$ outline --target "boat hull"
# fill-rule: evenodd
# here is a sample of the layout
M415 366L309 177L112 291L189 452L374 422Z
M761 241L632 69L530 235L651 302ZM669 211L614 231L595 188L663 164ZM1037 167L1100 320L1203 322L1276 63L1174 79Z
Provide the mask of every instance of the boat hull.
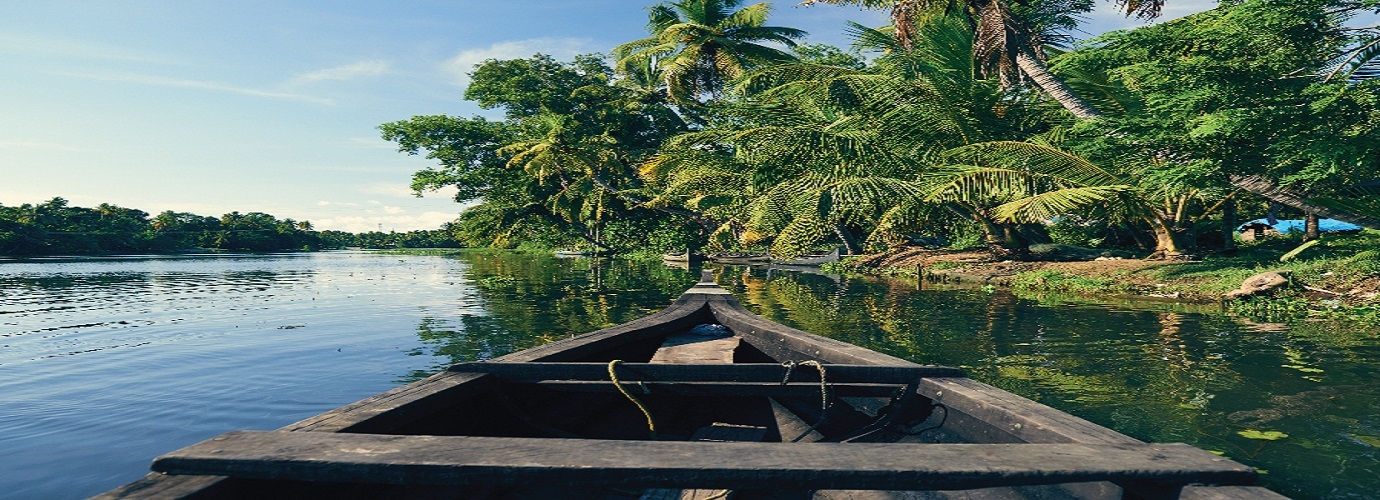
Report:
M1252 469L1183 445L1151 445L964 376L961 370L919 364L771 322L748 311L707 276L665 309L638 320L477 363L464 363L428 378L266 433L233 433L157 458L151 475L96 498L293 498L310 497L621 498L614 493L651 494L658 488L719 488L740 490L741 498L946 498L950 489L963 498L1008 498L1016 494L1046 498L1121 498L1124 490L1147 497L1222 498L1283 498L1264 489L1247 486L1255 477ZM704 325L719 325L736 339L725 364L657 364L666 347ZM753 443L695 442L695 435L705 430L759 429ZM1066 467L1053 467L1057 456L1081 456ZM921 495L887 490L935 490Z

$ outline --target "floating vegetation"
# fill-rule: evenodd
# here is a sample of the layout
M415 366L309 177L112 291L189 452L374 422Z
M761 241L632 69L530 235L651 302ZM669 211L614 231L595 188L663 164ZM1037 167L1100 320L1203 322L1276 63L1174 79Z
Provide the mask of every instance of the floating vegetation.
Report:
M1288 434L1278 431L1241 430L1237 432L1237 434L1248 439L1271 441L1283 439L1288 437Z

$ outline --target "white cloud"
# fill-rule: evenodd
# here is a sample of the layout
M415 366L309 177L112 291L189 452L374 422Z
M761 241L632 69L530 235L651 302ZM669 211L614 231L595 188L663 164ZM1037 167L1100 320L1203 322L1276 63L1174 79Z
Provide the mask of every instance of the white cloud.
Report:
M353 216L340 216L311 219L317 230L327 229L354 232L378 231L381 225L383 231L396 231L403 232L415 230L424 230L438 229L445 223L453 221L458 215L459 209L455 212L442 212L430 211L416 215Z
M486 48L463 50L445 62L443 66L446 72L452 75L459 86L466 87L469 83L469 73L473 71L475 65L490 59L514 59L530 57L537 53L549 55L559 60L569 60L578 54L599 51L591 39L575 38L536 38L531 39L496 43Z
M293 100L323 104L334 104L332 100L299 94L280 92L236 86L217 82L195 80L177 79L157 76L122 73L59 73L63 75L91 80L141 84L155 86L200 89L232 93L251 96Z
M407 211L399 207L388 206L384 206L383 209L384 213L392 215L393 214L399 214L404 213Z
M303 84L324 81L339 81L350 80L362 77L378 76L387 73L390 68L389 62L380 60L365 60L349 64L328 68L321 69L297 75L291 80L290 84Z

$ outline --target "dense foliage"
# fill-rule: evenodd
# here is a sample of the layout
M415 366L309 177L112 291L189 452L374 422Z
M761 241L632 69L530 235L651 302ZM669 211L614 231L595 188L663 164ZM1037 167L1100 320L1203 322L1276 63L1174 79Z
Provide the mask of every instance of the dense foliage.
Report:
M466 97L507 114L502 121L424 115L380 127L407 154L426 154L440 165L414 175L414 190L458 186L457 201L479 201L454 223L465 244L505 247L528 244L652 251L681 247L735 249L768 247L783 257L834 244L858 252L913 242L983 245L1018 258L1029 244L1049 242L1135 247L1164 256L1232 249L1237 216L1338 217L1369 225L1380 224L1380 97L1380 81L1365 78L1380 54L1380 28L1346 25L1355 13L1380 10L1376 0L1239 0L1182 19L1111 34L1071 47L1068 34L1097 3L1093 0L821 0L805 1L891 9L891 26L851 26L855 52L806 42L798 30L767 26L768 5L725 0L676 0L651 7L647 38L615 47L611 65L597 53L563 64L543 55L477 64ZM1154 18L1165 2L1117 2L1127 15Z
M371 248L421 248L458 246L449 227L437 230L396 233L371 232L356 234L339 231L314 231L310 222L282 219L260 212L241 213L231 212L218 218L182 212L166 211L152 217L144 211L105 204L92 208L74 207L64 198L54 198L42 204L0 205L0 255L58 255L158 253L197 250L254 251L304 251L352 247Z

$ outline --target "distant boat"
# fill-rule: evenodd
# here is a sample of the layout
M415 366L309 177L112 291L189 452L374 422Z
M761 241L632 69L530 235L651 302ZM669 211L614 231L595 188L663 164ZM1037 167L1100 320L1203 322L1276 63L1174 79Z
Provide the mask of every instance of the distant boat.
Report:
M744 265L767 264L771 262L770 254L758 252L722 252L711 254L706 256L711 262L719 264Z
M568 258L589 256L593 255L593 252L586 250L556 250L553 252L556 257Z
M685 262L687 263L700 260L703 256L699 253L693 252L687 249L687 250L679 252L668 252L663 254L662 257L663 261L672 262Z
M825 263L838 261L840 257L840 249L836 246L831 252L822 254L809 254L793 259L784 260L772 259L773 264L791 266L818 266Z

